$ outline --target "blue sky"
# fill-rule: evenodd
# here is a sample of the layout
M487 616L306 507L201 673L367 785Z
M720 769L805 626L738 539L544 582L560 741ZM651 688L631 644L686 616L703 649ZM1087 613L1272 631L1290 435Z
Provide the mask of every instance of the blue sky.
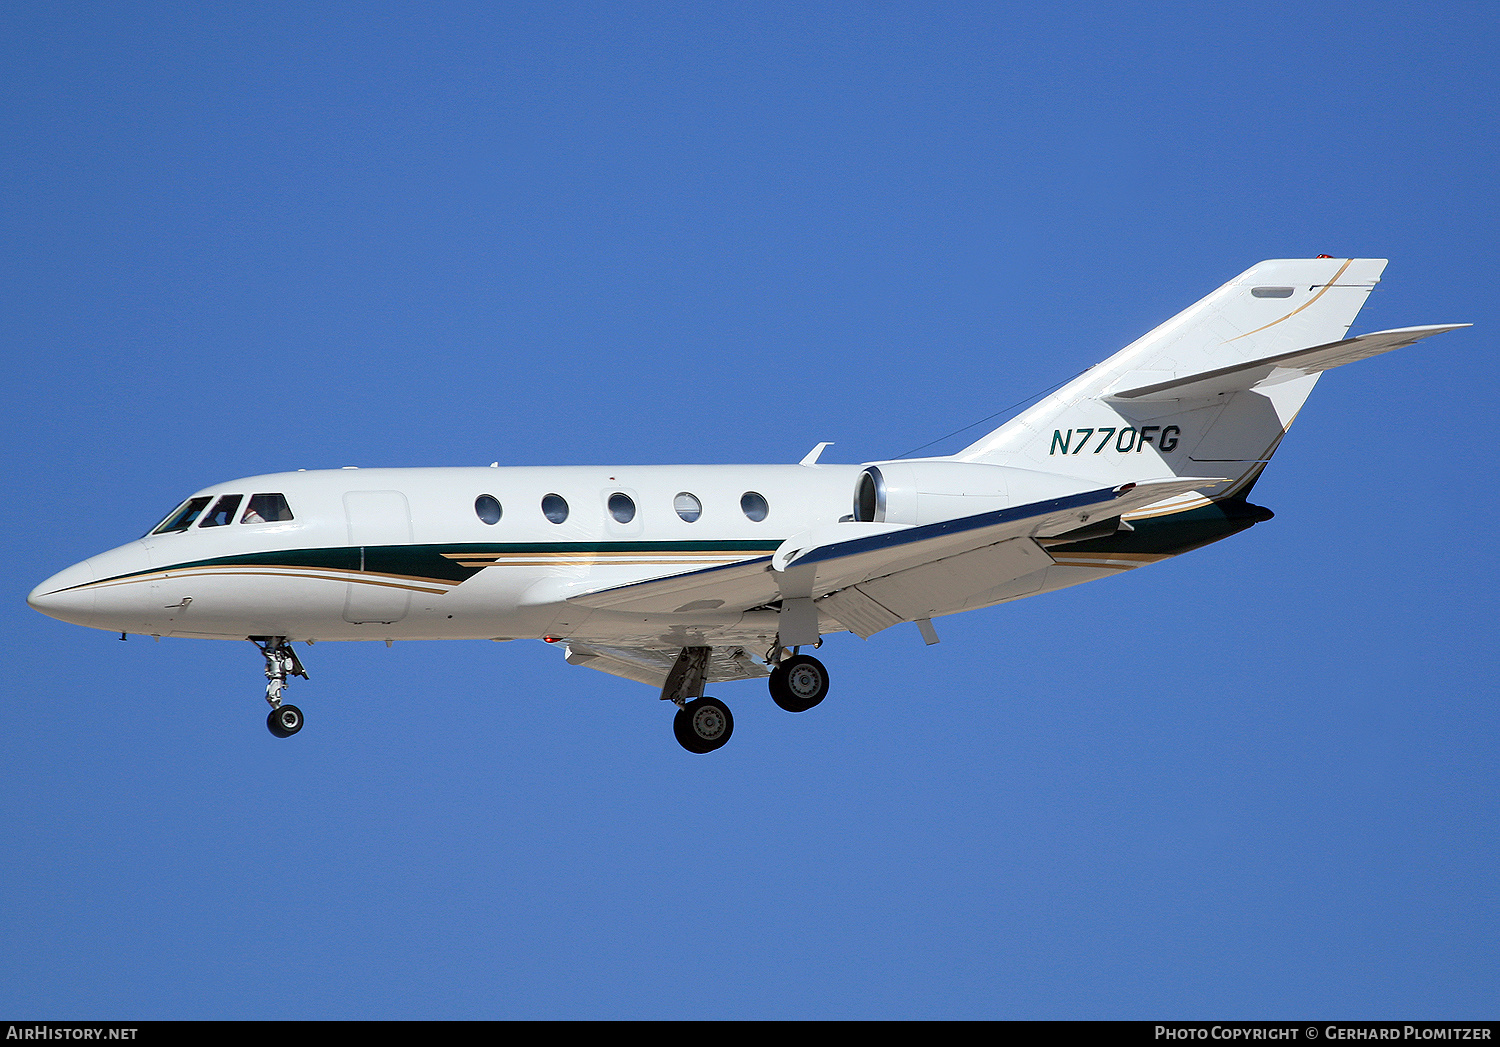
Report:
M692 4L16 4L0 8L0 327L10 380L4 421L5 630L10 726L0 743L7 800L0 882L0 1013L19 1017L1494 1017L1500 964L1500 713L1494 681L1497 153L1494 5L1246 5ZM1326 376L1254 493L1277 517L1221 544L1122 577L937 623L943 643L927 649L913 627L826 643L833 693L802 717L775 710L760 684L725 685L736 737L712 758L684 754L649 688L575 668L544 644L318 644L291 693L310 725L290 742L265 732L260 660L249 644L116 638L35 615L23 596L52 571L139 535L187 493L224 478L303 467L792 461L829 439L828 462L888 459L1000 410L1094 363L1261 259L1322 254L1392 259L1355 331L1466 320L1476 326Z

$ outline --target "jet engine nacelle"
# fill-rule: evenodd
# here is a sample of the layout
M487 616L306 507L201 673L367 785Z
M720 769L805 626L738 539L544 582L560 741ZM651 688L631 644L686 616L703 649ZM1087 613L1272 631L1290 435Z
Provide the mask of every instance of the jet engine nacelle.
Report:
M916 525L952 519L1079 492L1089 486L1079 479L1011 467L944 460L898 460L867 464L855 483L853 520L864 522L880 522Z

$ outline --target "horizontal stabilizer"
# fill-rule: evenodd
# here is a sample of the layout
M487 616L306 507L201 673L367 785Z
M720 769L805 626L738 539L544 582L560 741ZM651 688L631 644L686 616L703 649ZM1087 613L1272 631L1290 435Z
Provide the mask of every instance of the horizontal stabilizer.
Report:
M1372 333L1312 347L1295 350L1247 362L1146 384L1133 384L1144 376L1141 371L1126 373L1117 384L1132 387L1109 391L1103 399L1117 401L1201 400L1302 377L1408 346L1424 338L1471 325L1467 323L1411 327Z

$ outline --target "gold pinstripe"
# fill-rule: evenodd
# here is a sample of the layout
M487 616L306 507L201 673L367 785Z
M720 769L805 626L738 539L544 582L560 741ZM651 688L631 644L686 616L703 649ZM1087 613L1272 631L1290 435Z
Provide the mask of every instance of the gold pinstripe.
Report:
M218 567L177 570L97 582L77 587L83 590L156 582L178 578L251 575L302 578L405 589L434 594L444 594L453 588L436 588L440 581L397 575L362 575L315 568L279 569L246 565L235 567ZM426 582L426 585L417 585L412 582ZM379 579L397 579L389 581Z
M1250 336L1282 322L1314 304L1327 290L1336 285L1338 280L1352 263L1353 258L1346 260L1333 279L1324 284L1321 290L1304 304L1281 318L1245 334L1229 340L1230 343Z

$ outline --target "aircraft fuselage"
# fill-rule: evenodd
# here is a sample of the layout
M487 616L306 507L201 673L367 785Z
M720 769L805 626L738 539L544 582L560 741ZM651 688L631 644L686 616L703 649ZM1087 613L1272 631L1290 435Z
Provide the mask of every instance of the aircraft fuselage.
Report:
M858 466L762 466L350 469L271 474L215 484L191 496L205 505L185 527L150 535L76 564L38 586L29 600L40 611L73 623L122 633L241 640L248 636L283 636L293 640L385 640L572 637L667 642L666 636L710 645L720 636L775 639L775 614L715 613L707 606L645 620L640 616L569 607L567 596L590 588L770 555L789 535L848 516ZM242 519L254 494L283 495L292 519L250 523ZM231 520L208 518L221 499L241 495Z

